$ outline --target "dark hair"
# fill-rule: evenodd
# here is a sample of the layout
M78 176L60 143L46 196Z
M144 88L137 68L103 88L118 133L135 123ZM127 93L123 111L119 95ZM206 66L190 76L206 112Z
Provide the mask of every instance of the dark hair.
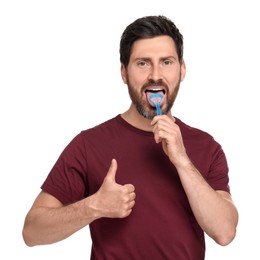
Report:
M164 16L160 15L156 16L147 16L139 18L127 26L123 33L121 37L120 46L120 62L126 67L128 65L131 53L133 43L137 40L150 38L158 36L167 35L171 37L175 43L179 61L181 63L183 59L183 37L179 30L176 26L171 20Z

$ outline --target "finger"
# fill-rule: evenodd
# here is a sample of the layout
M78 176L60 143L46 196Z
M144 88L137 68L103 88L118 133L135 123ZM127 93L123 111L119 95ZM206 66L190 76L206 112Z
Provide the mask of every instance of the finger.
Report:
M158 128L154 128L153 130L155 142L158 143L160 143L162 141L160 133L161 132L156 129Z
M135 189L134 185L130 184L125 184L124 186L130 194L130 192L134 192L135 190Z
M151 124L152 126L156 124L158 120L162 118L162 116L154 116L154 117L151 122Z
M114 159L112 159L110 167L106 176L106 180L107 179L111 181L115 182L115 178L117 169L117 161Z
M136 196L136 195L133 191L130 195L129 193L129 197L131 202L135 200Z
M129 204L128 206L130 207L127 209L132 210L135 204L135 200L132 200Z
M151 125L154 126L160 123L161 124L168 124L175 125L175 118L167 116L168 115L164 115L160 116L155 116L151 122Z

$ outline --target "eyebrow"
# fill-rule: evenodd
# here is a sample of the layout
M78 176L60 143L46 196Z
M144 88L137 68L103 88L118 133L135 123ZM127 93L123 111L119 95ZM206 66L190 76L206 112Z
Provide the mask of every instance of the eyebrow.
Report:
M163 57L160 57L160 60L174 59L175 61L179 60L175 57L173 56L167 56ZM139 57L135 59L136 61L141 60L147 61L151 61L152 59L148 57Z

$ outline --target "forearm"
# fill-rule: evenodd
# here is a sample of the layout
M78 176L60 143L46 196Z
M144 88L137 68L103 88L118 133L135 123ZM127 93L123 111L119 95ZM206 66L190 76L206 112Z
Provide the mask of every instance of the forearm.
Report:
M238 214L236 209L232 201L229 197L227 193L213 190L210 186L204 179L199 172L191 162L188 162L185 166L179 167L178 171L183 186L185 191L194 214L199 224L204 231L218 243L222 245L225 245L231 242L235 236L238 219Z
M54 243L63 240L95 220L103 217L114 218L124 218L131 214L135 201L135 197L134 186L130 184L120 185L115 182L115 175L117 168L116 160L112 160L111 166L99 190L94 194L82 200L64 207L61 202L53 196L45 192L40 192L33 205L26 217L23 230L23 235L25 243L29 246L48 244Z
M26 217L23 232L23 236L26 244L29 246L41 245L54 243L62 240L68 237L85 226L89 224L96 219L95 214L92 210L90 206L90 202L91 198L87 198L83 200L73 204L67 206L55 207L51 208L43 207L35 207L30 211Z

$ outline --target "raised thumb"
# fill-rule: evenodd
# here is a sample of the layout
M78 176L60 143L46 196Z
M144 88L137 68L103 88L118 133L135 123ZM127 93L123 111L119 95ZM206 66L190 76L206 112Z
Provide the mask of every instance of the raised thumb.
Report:
M115 178L117 169L117 161L114 159L112 159L110 167L106 176L106 180L107 179L111 181L115 182Z

